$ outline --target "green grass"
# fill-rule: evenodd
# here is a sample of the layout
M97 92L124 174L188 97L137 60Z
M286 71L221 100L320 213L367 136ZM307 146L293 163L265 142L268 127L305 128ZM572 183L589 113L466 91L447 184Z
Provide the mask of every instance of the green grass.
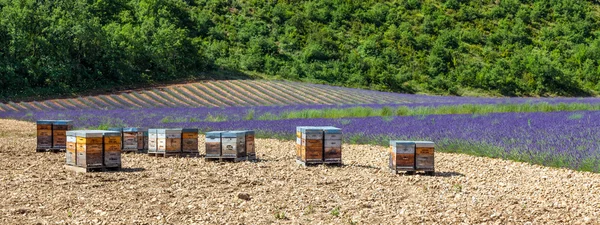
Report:
M256 116L254 112L245 119L269 120L298 119L329 118L350 118L373 117L410 116L442 115L445 114L472 114L476 116L484 115L492 113L504 113L511 112L515 113L526 112L545 112L568 111L585 111L600 110L600 104L568 103L551 104L545 103L539 103L535 104L497 104L483 105L473 104L451 105L432 107L428 106L412 107L402 106L397 108L387 107L380 108L362 107L318 109L311 109L283 112L277 115L270 113L266 113L262 115ZM582 115L574 114L570 119L580 119Z

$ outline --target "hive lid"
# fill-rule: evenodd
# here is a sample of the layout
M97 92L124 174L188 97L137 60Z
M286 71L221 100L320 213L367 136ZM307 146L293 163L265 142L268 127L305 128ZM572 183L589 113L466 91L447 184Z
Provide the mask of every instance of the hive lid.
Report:
M248 135L254 135L255 133L255 131L253 130L245 130L244 132Z
M53 120L37 120L36 124L45 125L49 124L53 124Z
M138 130L138 132L147 132L150 130L147 128L137 128Z
M404 145L407 144L415 144L415 142L414 141L400 140L390 140L390 145L392 146L400 144Z
M54 125L70 125L72 122L72 120L56 120L51 123Z
M75 136L84 137L102 137L106 131L107 130L81 130L75 134L77 135Z
M435 147L435 146L434 142L428 141L415 141L416 147Z
M337 128L332 126L327 126L329 127L324 127L322 128L325 134L340 134L342 133L342 129L341 128Z
M114 136L119 137L121 136L121 133L116 131L106 131L102 134L106 137Z
M244 136L246 132L247 131L227 131L222 133L222 137L227 138L233 137L237 137Z
M220 138L222 133L227 131L209 131L211 132L206 132L205 134L206 138Z
M137 132L138 130L138 128L134 127L129 127L127 128L123 128L123 130L121 131L126 132Z
M199 131L199 129L195 128L186 128L182 129L182 132L189 133L198 133Z
M123 130L123 128L108 128L109 131L115 131L122 132Z
M81 136L80 134L82 130L70 130L66 132L66 136Z

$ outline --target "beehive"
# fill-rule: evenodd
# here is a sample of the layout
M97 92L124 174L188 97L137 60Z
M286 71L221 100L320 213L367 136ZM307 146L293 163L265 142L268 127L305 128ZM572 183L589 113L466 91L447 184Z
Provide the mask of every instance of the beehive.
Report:
M182 129L165 129L166 142L165 151L167 153L181 153L182 151Z
M66 133L67 137L66 156L66 164L68 165L75 166L77 161L77 150L76 152L77 146L77 140L76 136L78 131L67 131Z
M183 129L182 132L182 152L187 153L198 153L198 129Z
M306 127L300 126L298 127L296 127L296 160L301 160L302 158L302 129Z
M324 139L324 163L342 163L342 131L340 128L330 127L323 127Z
M307 163L323 163L323 152L324 148L323 139L323 129L316 127L305 127L301 129L302 134L301 147L301 161Z
M138 129L136 128L123 128L122 135L122 141L123 139L122 148L124 150L133 150L137 151L138 149L138 136L137 138L138 133Z
M38 120L37 123L37 149L48 149L52 148L53 141L52 136L52 122L54 121L48 120Z
M59 149L66 149L67 141L67 137L66 133L67 131L72 129L72 121L70 120L56 120L52 122L52 148Z
M428 141L415 141L415 148L416 146L415 155L415 169L421 171L434 171L434 150L435 146L434 142Z
M148 149L148 129L146 128L138 128L137 135L137 149L140 151L144 151Z
M252 130L246 130L245 133L245 145L246 155L249 160L254 160L258 157L256 157L255 142L255 132Z
M221 156L221 134L225 131L212 131L210 132L206 132L205 135L205 140L206 158L220 158Z
M156 152L159 153L165 153L166 151L166 129L156 129L157 135L156 144L157 142L157 148Z
M121 168L121 152L122 140L121 133L116 131L105 131L103 134L103 163L104 167L109 168Z
M245 142L245 131L228 131L221 134L221 158L237 158L246 157Z
M415 167L415 151L416 147L414 142L410 141L399 141L392 140L390 143L389 166L393 171L414 171Z
M147 143L148 149L148 153L156 153L157 151L157 129L148 129L148 145Z
M102 154L103 150L103 135L105 131L99 130L87 130L85 131L80 131L76 133L76 142L77 147L76 150L77 154L76 165L80 167L89 168L103 168L103 158Z

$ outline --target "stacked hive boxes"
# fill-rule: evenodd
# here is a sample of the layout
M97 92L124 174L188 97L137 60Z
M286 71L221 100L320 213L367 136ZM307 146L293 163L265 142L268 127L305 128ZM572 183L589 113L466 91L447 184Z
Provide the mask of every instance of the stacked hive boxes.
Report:
M188 154L197 154L199 153L198 148L198 129L183 129L182 132L182 152Z
M245 141L246 147L245 145L246 155L248 160L255 160L257 159L256 155L255 146L255 132L252 130L246 130L245 133Z
M171 155L177 155L181 153L182 149L181 150L182 144L182 129L165 129L165 138L166 136L165 143L165 153L166 155L170 154Z
M297 127L296 156L298 162L305 165L310 164L319 164L323 163L334 164L342 164L342 133L341 129L329 126L324 127Z
M37 123L37 151L48 149L51 149L52 147L53 142L52 137L52 122L54 121L48 120L38 120Z
M390 149L389 166L392 171L396 173L399 171L405 171L412 173L415 171L425 171L427 174L434 175L434 143L427 141L390 141Z
M166 129L156 129L156 153L160 153L164 154L166 151Z
M148 149L148 129L146 128L138 128L137 137L138 151L143 152L147 151Z
M37 144L36 151L43 151L51 149L54 150L65 150L66 148L67 137L66 132L72 129L71 120L37 120Z
M205 142L206 158L220 158L221 156L221 134L225 131L212 131L210 132L206 132L205 137Z
M229 159L234 161L251 160L256 159L256 155L254 141L254 131L250 130L246 130L242 131L217 131L207 132L205 144L206 148L206 159Z
M138 129L136 128L123 128L122 133L122 139L123 141L122 146L122 150L127 152L132 151L138 151Z
M91 130L78 130L76 131L66 131L67 141L66 164L70 166L76 166L82 168L88 169L121 168L121 145L122 140L121 133L117 131Z
M150 154L154 154L158 152L158 142L157 144L158 134L157 129L148 129L148 153Z

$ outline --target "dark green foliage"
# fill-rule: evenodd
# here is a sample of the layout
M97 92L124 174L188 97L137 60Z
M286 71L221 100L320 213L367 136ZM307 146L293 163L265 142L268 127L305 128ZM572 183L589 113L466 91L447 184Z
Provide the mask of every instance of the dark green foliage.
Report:
M354 1L340 0L287 1L231 0L72 0L60 1L0 0L0 96L7 96L51 92L67 93L107 86L160 81L192 77L200 72L221 68L232 71L252 71L278 78L409 93L420 92L459 95L481 92L490 94L518 96L588 95L600 92L600 7L593 1L563 0L513 0L491 1L441 0L426 1L412 0L381 1L377 0Z

